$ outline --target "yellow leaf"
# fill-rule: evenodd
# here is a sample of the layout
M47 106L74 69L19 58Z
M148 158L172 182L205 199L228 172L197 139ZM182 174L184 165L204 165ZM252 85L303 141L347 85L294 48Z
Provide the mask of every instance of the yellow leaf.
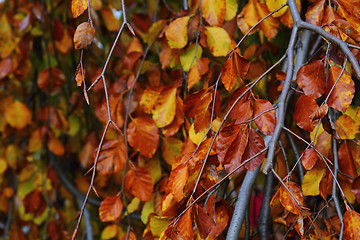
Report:
M176 112L176 98L177 88L175 87L170 87L172 88L165 89L162 91L156 102L152 111L153 116L152 117L156 124L158 128L161 128L166 126L170 124L173 120L175 116Z
M150 224L149 222L151 233L152 231L153 236L158 237L162 236L161 235L166 229L170 221L170 218L166 217L152 216L150 219Z
M141 221L145 224L147 224L149 214L154 212L154 195L153 195L150 200L150 201L145 202L145 203L142 210L141 215Z
M270 12L272 12L276 10L282 6L282 5L286 4L287 0L266 0L266 5L268 8ZM287 11L288 7L286 7L288 6L284 7L280 10L272 15L274 17L279 17L281 16Z
M238 1L236 0L226 0L226 9L225 20L228 21L232 20L236 15L238 8Z
M28 145L28 151L32 153L41 149L42 145L42 140L40 132L40 129L36 129L31 135Z
M113 12L109 9L102 9L101 12L101 14L103 18L106 28L110 31L114 32L119 30L120 26L120 21L114 16Z
M217 57L222 56L226 56L230 49L231 39L227 32L222 28L218 27L211 27L207 26L206 29L205 33L207 37L207 43L212 54Z
M302 185L303 194L306 196L314 196L319 194L319 186L324 174L324 169L315 168L307 172L304 176L304 177Z
M151 177L154 183L161 179L162 175L162 170L159 156L156 153L156 155L151 158L152 159L145 158L141 158L139 165L145 168L149 171Z
M185 47L187 43L188 39L187 32L187 28L190 17L186 16L187 17L181 17L176 19L169 24L165 31L165 35L168 41L170 48L174 48L179 49Z
M139 205L141 201L140 199L135 197L136 198L133 198L131 202L128 204L127 208L127 212L130 213L131 213L138 209Z
M31 112L26 105L19 101L14 101L14 102L7 106L5 110L5 118L9 125L19 130L23 128L30 123L32 118L32 114Z
M223 23L225 16L227 8L227 1L225 0L202 0L201 5L201 12L204 19L211 25L215 26L219 26Z
M163 138L162 143L161 149L162 151L162 155L166 162L170 165L172 165L176 157L180 156L180 153L183 142L177 138L173 137L165 137L167 138Z
M203 51L200 45L198 44L192 44L187 47L186 51L183 52L180 57L180 62L184 70L184 71L188 72L193 65L197 63L196 59L200 59Z
M88 0L72 0L71 7L72 13L74 18L76 18L82 14L86 9L87 11L88 5Z
M197 133L195 133L194 124L192 124L189 130L189 137L191 141L197 145L199 145L201 141L206 134L206 129L204 130L202 130ZM205 136L204 141L206 138Z
M5 159L1 157L0 160L0 174L2 174L6 171L8 163L7 165L7 163Z
M105 239L104 240L115 238L117 234L118 228L116 224L112 224L107 226L103 229L103 230L101 234L101 239Z
M13 38L11 28L7 19L6 14L2 14L1 18L0 19L0 37L1 35L0 42L0 58L4 59L5 58L9 56L15 48L17 43L18 42L13 40L16 40Z
M7 162L10 167L14 169L16 169L17 165L21 158L21 154L22 154L20 149L15 145L13 144L7 145L5 153Z

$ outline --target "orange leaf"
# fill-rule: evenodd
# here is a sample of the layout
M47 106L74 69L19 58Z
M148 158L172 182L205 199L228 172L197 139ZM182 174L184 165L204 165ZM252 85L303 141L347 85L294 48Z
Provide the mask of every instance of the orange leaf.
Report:
M306 170L311 170L315 165L317 161L317 154L313 148L309 148L305 150L303 156L301 160L303 165Z
M72 13L74 18L76 18L82 14L86 9L87 11L88 5L88 0L72 0L71 7Z
M171 49L177 48L175 49L180 49L185 47L188 41L187 28L190 17L188 16L184 16L186 17L181 17L176 19L169 24L165 31L165 35L169 45Z
M228 224L229 216L228 210L227 210L226 206L222 205L216 207L215 218L215 225L211 230L209 236L215 239L223 232Z
M142 201L149 201L151 198L153 192L154 184L151 176L149 172L146 168L138 166L132 168L126 173L125 178L125 186L128 191L134 196L138 198Z
M179 202L184 198L184 188L186 183L189 176L189 174L187 164L181 164L171 171L169 178L169 187L176 201Z
M325 66L323 62L324 61L318 60L314 61L307 65L302 66L299 70L297 74L297 78L296 80L298 85L304 90L305 94L312 97L317 98L321 97L325 91Z
M254 122L261 132L266 135L272 135L274 131L276 124L276 115L275 110L268 111L268 110L273 109L273 105L269 102L265 100L261 99L255 99L254 104ZM269 112L264 113L262 113L266 111L267 111Z
M260 27L266 37L271 39L275 38L275 37L277 34L279 26L279 22L278 18L275 18L271 16L269 17L260 23ZM265 4L264 4L259 1L258 1L256 5L257 13L259 17L258 20L260 20L267 16L270 12Z
M324 15L324 12L325 0L320 0L311 5L308 9L305 16L306 16L306 22L316 25L320 26Z
M48 142L48 147L51 152L58 156L63 156L65 152L64 146L63 145L59 139L54 135L52 136L51 136Z
M210 25L215 26L220 26L223 22L225 18L226 12L226 0L203 0L201 3L201 10L202 16Z
M249 90L236 104L233 109L230 113L231 118L236 119L235 123L238 124L243 123L249 119L253 114L253 110L251 104L249 100L250 94ZM248 88L247 86L241 86L241 87L235 90L231 95L228 104L228 108L229 108L233 105L237 98L241 96Z
M79 64L76 70L76 74L75 79L76 82L78 87L80 87L82 84L85 78L85 69L83 68L81 68L81 64Z
M99 158L99 161L97 165L97 171L98 171L100 175L104 175L114 173L119 171L123 169L126 161L126 152L125 145L123 140L110 140L106 142L105 142L102 147Z
M280 189L280 201L281 203L286 209L295 214L299 214L300 213L302 208L298 204L291 194L287 191L283 185L282 185ZM296 183L292 182L285 182L286 185L291 192L296 198L301 205L303 205L303 195L301 190L297 185Z
M79 24L75 32L74 37L74 43L75 49L80 49L85 48L91 44L95 37L95 29L90 23L86 22Z
M0 61L0 79L4 78L5 77L9 74L11 73L12 69L12 62L10 58L7 58Z
M156 102L159 97L161 92L163 89L163 87L150 87L145 89L141 96L140 103L139 103L141 108L147 113L149 114L151 113Z
M26 105L19 101L15 101L5 107L5 110L4 117L6 121L10 126L15 128L19 130L22 129L30 123L32 118L32 114L31 112Z
M328 100L328 105L344 113L350 105L354 96L355 89L355 85L349 73L345 70L336 84ZM340 67L335 66L331 66L329 72L329 78L327 83L326 92L326 97L330 92L333 87L339 76L342 70Z
M303 95L299 97L295 106L294 119L297 125L301 128L305 130L310 132L314 129L317 124L317 122L316 121L312 121L309 117L318 107L318 106L315 101L312 97L305 95Z
M140 152L141 155L151 158L154 154L157 148L159 140L159 134L158 129L155 123L151 118L147 117L137 117L132 120L127 129L128 139L129 144L136 150Z
M175 116L176 112L176 96L177 90L176 86L170 85L163 90L157 100L152 111L152 117L158 127L161 128L166 126L170 124L173 120Z
M168 229L165 231L166 235L169 239L193 240L194 238L194 231L193 229L191 209L188 209L180 219L175 226L171 225L169 225Z
M106 222L113 221L119 218L121 214L123 207L120 197L116 196L108 196L102 201L100 206L99 209L99 215L100 219L102 222Z
M349 141L345 141L338 149L339 167L342 172L352 177L352 178L356 178L358 174L357 173L357 167L358 169L360 163L356 161L359 161L360 153L360 149L359 145L356 144Z
M205 238L208 236L213 227L213 226L215 223L212 216L211 216L201 207L197 204L195 206L195 216L196 224L199 230L202 237Z
M245 76L249 69L250 65L250 61L241 56L238 48L234 51L233 50L230 57L225 63L222 72L221 78L224 85L228 92L232 92L231 91L237 82L239 76L241 84L243 84L242 80Z
M343 217L344 231L344 239L350 240L355 239L360 239L360 214L356 212L353 210L350 209L346 211Z

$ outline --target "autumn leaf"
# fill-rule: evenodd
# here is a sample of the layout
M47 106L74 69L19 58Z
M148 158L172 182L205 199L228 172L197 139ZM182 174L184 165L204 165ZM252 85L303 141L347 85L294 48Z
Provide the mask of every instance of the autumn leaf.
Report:
M276 124L276 115L275 110L270 110L274 108L273 105L269 102L265 100L261 99L255 99L254 104L254 121L256 125L263 134L268 135L272 135L274 131Z
M140 103L139 103L141 108L147 113L149 114L152 113L154 106L161 93L164 88L165 87L150 87L145 89L141 96Z
M220 26L223 22L225 18L226 13L227 1L225 0L205 0L201 2L201 10L202 16L210 25L215 26Z
M303 155L301 159L302 163L302 164L306 170L311 170L315 165L317 161L317 154L313 147L311 147L305 150Z
M183 105L182 99L178 96L177 95L176 104L176 111L175 116L173 120L169 125L162 128L162 132L166 137L174 135L179 129L184 122L184 118Z
M119 196L107 196L101 203L100 207L99 208L99 216L101 221L104 222L108 222L113 221L119 218L121 214L123 207L123 205Z
M170 239L174 239L193 240L194 238L194 233L192 221L192 209L190 208L191 209L187 210L177 223L175 226L171 224L172 225L169 225L166 231L166 236Z
M330 95L328 100L328 105L344 113L350 105L354 96L355 88L354 82L351 78L350 74L345 70L341 76L340 75L342 70L340 67L335 66L331 66L329 70L329 78L327 83L326 92L326 96ZM339 82L335 83L339 77L340 76ZM332 90L331 95L330 93L331 89Z
M263 139L258 132L251 128L249 128L248 142L244 153L242 159L242 164L245 160L249 159L257 154L261 151L265 149L265 143ZM245 164L245 168L250 171L253 171L261 164L265 158L265 152L263 152L263 153L253 159Z
M360 161L360 154L359 149L360 151L360 146L356 144L349 141L345 141L339 148L338 151L339 165L339 169L345 174L352 177L352 178L356 178L358 174L357 175L357 170L360 164L359 159Z
M296 80L298 85L304 90L305 94L314 98L318 98L322 96L325 91L325 66L323 62L324 61L318 60L314 61L307 65L302 66L299 70L297 74L297 78Z
M8 105L6 106L4 116L6 121L10 126L20 130L22 129L30 123L32 119L32 114L31 112L26 105L19 101L15 101Z
M324 15L324 12L325 0L321 0L312 4L307 11L305 17L306 17L306 21L309 23L320 26Z
M114 173L119 171L123 169L126 161L126 151L124 141L120 140L109 140L103 144L102 147L99 157L99 161L97 165L97 171L98 171L100 175L104 175Z
M266 5L268 8L270 12L272 12L278 9L288 1L284 0L265 0ZM283 15L287 10L287 7L283 7L282 9L277 12L276 12L271 16L275 17L279 17Z
M238 10L238 1L236 0L226 0L226 7L225 20L228 21L232 20L235 17Z
M25 212L28 213L33 213L35 217L40 217L47 207L43 194L37 189L35 189L26 195L23 201L24 201Z
M295 106L294 119L297 125L301 128L305 130L310 132L314 129L317 124L317 122L316 121L312 121L309 117L318 107L318 106L315 101L312 97L305 95L303 95L299 97Z
M149 201L151 198L153 192L154 184L151 176L149 172L146 168L138 166L132 168L126 173L125 178L125 186L128 191L134 196L138 198L142 201Z
M51 95L54 95L59 92L65 83L66 82L66 78L64 74L60 69L56 68L46 68L39 72L37 79L37 83L39 87L42 91Z
M209 234L211 230L215 223L212 216L208 213L201 207L197 204L195 206L195 219L197 227L199 230L202 237L204 238L208 237Z
M189 176L188 168L186 164L181 164L176 167L176 168L172 170L170 175L169 178L169 186L173 195L175 200L179 203L184 197L184 188Z
M209 47L210 51L215 57L226 56L230 49L231 39L227 32L222 28L218 27L213 27L209 26L207 27L206 28L205 33L207 37L207 43Z
M95 37L95 28L88 22L84 22L77 26L74 36L74 43L75 49L80 49L88 47L91 44Z
M168 41L170 48L174 48L179 49L185 47L188 41L187 28L190 17L186 16L187 17L181 17L174 20L169 24L165 31L165 35Z
M231 118L236 120L235 123L238 124L246 122L253 114L253 108L249 99L250 97L250 93L249 91L243 95L246 90L247 92L248 88L247 86L241 86L232 93L229 99L228 106L229 110L239 96L244 95L241 99L239 99L233 109L230 113Z
M145 117L137 117L132 120L129 125L127 131L129 144L136 150L140 152L143 155L150 158L153 156L158 146L159 138L159 134L158 129L155 123L151 118Z
M306 172L306 173L304 176L302 184L302 189L304 196L313 196L318 195L320 194L319 189L320 181L322 180L325 170L326 169L320 168L315 168L311 170Z
M346 211L343 217L344 231L344 239L354 240L356 239L360 239L360 230L359 232L360 226L360 214L356 212L353 210L350 209Z
M288 191L283 185L280 188L280 201L284 208L285 208L292 213L296 214L300 214L302 207L296 202L298 201L302 206L303 202L303 195L301 190L296 183L292 182L285 182L286 185L290 192L296 197L297 201L296 201Z
M82 14L86 9L87 11L88 5L88 0L72 0L71 4L71 8L72 12L74 18L76 18Z
M360 175L358 175L354 180L352 183L351 190L355 197L358 203L360 202Z
M158 128L164 127L170 124L173 120L175 116L176 112L176 96L177 90L176 86L170 85L162 91L160 95L157 99L155 105L154 103L154 108L152 111L153 116L152 117L156 124Z
M243 84L243 79L247 73L249 69L250 65L250 61L241 56L239 49L237 48L236 50L231 52L230 55L229 59L225 62L222 72L221 77L223 83L228 92L231 92L233 88L238 81L238 76L240 79L240 83Z
M320 119L324 117L325 117L328 112L328 105L325 103L323 104L314 111L309 117L311 121L319 120Z

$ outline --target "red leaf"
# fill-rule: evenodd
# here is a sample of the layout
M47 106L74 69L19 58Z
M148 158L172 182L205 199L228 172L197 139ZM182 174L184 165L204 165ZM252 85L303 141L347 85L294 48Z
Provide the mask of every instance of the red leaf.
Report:
M116 196L108 196L102 201L100 206L99 209L99 215L100 219L102 222L106 222L113 221L120 217L123 207L123 205L120 199L120 197Z
M274 131L276 124L276 115L275 110L270 111L267 110L274 109L273 105L269 102L265 100L261 99L255 99L254 104L254 121L256 125L263 134L268 135L272 135ZM268 111L269 112L264 113L262 113L266 111ZM261 116L259 115L262 114Z
M253 110L249 100L250 94L249 90L236 104L233 109L230 113L231 118L236 119L235 123L238 124L243 123L249 119L253 114ZM241 86L241 87L235 90L231 95L228 104L229 109L232 105L233 105L237 98L241 96L248 88L247 86Z
M312 97L306 95L302 95L297 101L296 105L295 106L294 119L297 125L301 128L309 132L310 132L314 129L317 124L317 122L316 121L312 121L309 117L318 107L318 106L315 101Z
M358 203L360 202L360 175L356 177L353 182L351 188L351 190L355 197Z
M345 141L338 149L339 167L342 172L354 178L358 175L357 172L358 163L357 162L360 156L360 149L359 145L356 144L349 141Z
M311 121L319 120L320 119L327 115L328 109L328 105L325 103L323 104L314 111L309 117Z
M158 145L159 139L159 134L158 129L155 123L151 118L147 117L137 117L132 120L127 129L128 139L129 144L136 150L140 152L141 155L151 158L156 151Z
M314 98L318 98L322 96L325 91L325 66L323 62L324 61L318 60L314 61L307 65L302 66L299 70L297 74L297 84L304 90L305 94Z
M125 176L125 186L128 191L133 195L138 198L142 201L149 201L151 198L153 192L154 184L151 176L149 172L146 168L138 166L130 169Z

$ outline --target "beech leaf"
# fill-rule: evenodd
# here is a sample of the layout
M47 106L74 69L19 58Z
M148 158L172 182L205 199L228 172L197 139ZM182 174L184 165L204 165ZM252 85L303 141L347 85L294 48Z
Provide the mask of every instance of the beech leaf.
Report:
M138 198L142 201L149 201L151 198L153 191L154 185L153 180L149 172L146 168L138 166L130 169L125 176L125 186L128 191L134 196Z
M119 218L121 214L123 207L122 201L121 201L120 197L116 196L107 196L101 203L99 209L99 216L101 221L104 222L108 222L113 221Z
M76 29L74 36L74 43L75 49L80 49L88 47L91 44L95 37L95 28L88 22L83 22L85 23L81 23Z

